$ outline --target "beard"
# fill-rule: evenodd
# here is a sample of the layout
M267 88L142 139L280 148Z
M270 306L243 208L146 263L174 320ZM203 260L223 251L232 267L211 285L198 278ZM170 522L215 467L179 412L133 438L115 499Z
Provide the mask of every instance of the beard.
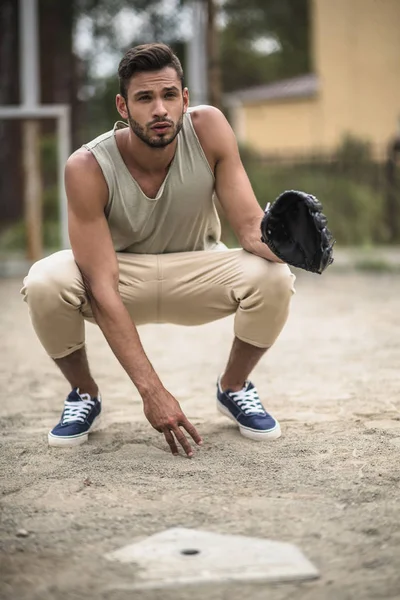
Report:
M181 130L182 129L184 113L183 112L177 123L175 123L170 119L166 119L166 118L154 120L143 127L136 121L132 117L128 109L128 121L131 129L139 139L152 148L164 148L173 142ZM152 132L151 127L161 122L165 123L169 123L171 127L168 132L159 134Z

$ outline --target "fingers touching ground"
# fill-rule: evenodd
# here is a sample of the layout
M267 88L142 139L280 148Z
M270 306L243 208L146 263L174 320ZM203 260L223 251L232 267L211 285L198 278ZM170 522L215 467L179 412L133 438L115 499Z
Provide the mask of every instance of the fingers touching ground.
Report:
M163 433L172 453L176 456L179 452L179 444L183 449L188 457L193 457L193 451L189 442L185 434L182 429L186 431L196 444L201 445L202 441L201 437L194 426L188 421L176 399L164 388L161 387L151 394L142 396L144 401L144 411L147 419L154 428L161 433Z
M176 441L181 445L187 456L191 458L193 455L193 451L189 442L185 435L179 426L182 426L192 438L196 444L201 445L202 441L201 437L194 426L185 418L177 424L171 425L163 431L164 435L173 455L178 455L179 453Z
M172 430L167 429L163 432L165 437L165 438L170 448L173 455L177 455L179 454L175 439L171 431Z

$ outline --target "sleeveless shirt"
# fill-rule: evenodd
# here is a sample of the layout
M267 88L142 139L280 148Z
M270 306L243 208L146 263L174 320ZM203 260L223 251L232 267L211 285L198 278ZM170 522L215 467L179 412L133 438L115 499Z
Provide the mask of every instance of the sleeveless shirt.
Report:
M99 136L84 146L96 159L101 169L108 187L109 195L105 211L115 251L121 252L155 254L216 249L220 241L221 227L214 201L214 176L195 131L189 111L184 114L182 129L177 137L176 151L166 176L155 198L147 197L129 171L118 149L115 133L117 129L129 126L125 123L118 120L113 129Z

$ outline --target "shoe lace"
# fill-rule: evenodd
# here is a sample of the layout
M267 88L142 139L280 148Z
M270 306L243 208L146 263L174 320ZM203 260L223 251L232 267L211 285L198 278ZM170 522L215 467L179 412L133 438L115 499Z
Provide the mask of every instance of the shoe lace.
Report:
M85 394L81 396L81 401L70 401L66 400L64 405L63 424L69 423L73 421L84 422L95 404L95 401L90 398L90 396Z
M230 396L246 415L251 414L265 414L265 410L259 398L257 390L255 388L249 389L244 388L237 392L230 392Z

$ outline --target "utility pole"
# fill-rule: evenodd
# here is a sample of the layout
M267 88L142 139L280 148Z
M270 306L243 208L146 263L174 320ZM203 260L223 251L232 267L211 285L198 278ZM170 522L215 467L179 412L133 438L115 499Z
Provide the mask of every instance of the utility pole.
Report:
M42 257L43 248L42 235L42 187L39 144L40 134L40 125L38 119L28 118L23 121L22 131L24 181L24 207L27 241L27 253L28 259L35 261ZM39 83L40 79L39 70L37 8L37 0L20 0L20 25L19 29L20 49L20 74L21 108L28 110L35 108L39 105Z
M218 12L218 8L216 4L216 0L206 0L207 8L207 68L209 99L210 104L220 109L222 108L221 72L220 67L220 53L218 33L216 20Z
M209 103L207 79L207 5L205 0L191 0L189 4L191 9L192 23L192 34L187 43L187 76L190 95L190 102L192 106Z

